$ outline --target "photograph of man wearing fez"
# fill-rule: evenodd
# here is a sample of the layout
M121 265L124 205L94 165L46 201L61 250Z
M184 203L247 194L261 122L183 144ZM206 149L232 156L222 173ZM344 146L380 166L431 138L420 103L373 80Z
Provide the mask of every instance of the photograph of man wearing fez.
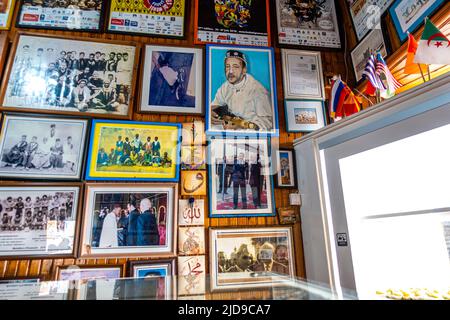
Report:
M276 103L273 50L268 48L223 47L207 45L208 83L207 99L208 103L207 118L207 133L222 132L243 132L247 133L251 132L265 134L276 134L278 129L278 119Z

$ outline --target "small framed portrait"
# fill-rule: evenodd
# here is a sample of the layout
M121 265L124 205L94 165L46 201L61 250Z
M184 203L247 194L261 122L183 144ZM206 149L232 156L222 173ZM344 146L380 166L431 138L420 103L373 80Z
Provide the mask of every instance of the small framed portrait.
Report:
M55 274L56 278L55 281L79 281L86 282L90 280L105 279L117 279L121 278L125 276L125 265L121 264L116 265L96 264L86 264L88 265L64 266L57 266Z
M88 120L65 117L54 117L39 115L30 115L12 114L6 113L3 118L0 139L0 177L11 179L41 179L64 180L80 180L84 159L86 139L89 124Z
M288 49L281 49L282 56L283 78L284 95L285 99L314 99L325 100L325 95L321 57L320 52L304 51Z
M201 145L205 145L206 143L205 126L203 121L198 120L190 122L184 122L182 125L182 145L184 146Z
M82 230L80 254L83 257L108 256L168 256L176 254L178 185L174 183L158 184L110 184L95 183L86 185L85 196L84 218Z
M296 170L295 155L293 150L287 149L281 149L276 151L277 159L277 172L275 182L276 187L281 188L297 188L297 175Z
M170 181L179 181L180 150L181 124L103 120L93 120L92 125L88 162L87 160L86 180L121 180Z
M200 295L205 294L206 290L206 279L205 258L204 254L197 256L178 256L178 296Z
M363 40L358 43L356 47L352 50L350 54L352 62L354 72L357 82L362 81L363 77L363 73L365 69L367 62L371 54L379 51L383 58L387 56L389 52L389 48L385 42L383 33L382 29L375 29L370 32L367 35Z
M201 44L214 43L259 46L270 46L271 42L270 33L270 23L269 0L251 1L218 0L213 2L208 0L195 0L194 35L194 43Z
M335 0L307 1L275 0L278 34L278 44L281 45L316 47L341 49L341 43L339 29L339 23L337 17Z
M107 40L79 38L67 39L62 36L49 36L42 34L34 34L18 33L15 38L13 46L3 80L0 100L3 110L26 111L37 111L41 113L60 113L95 116L105 118L116 118L127 119L131 118L136 75L139 58L139 49L135 43L129 42L111 42Z
M0 31L3 30L9 30L10 27L16 1L17 0L1 0L0 3Z
M193 171L181 171L181 196L206 196L207 192L207 181L206 170L197 170Z
M203 112L203 49L199 48L177 47L146 45L145 50L143 67L141 71L142 77L141 83L139 112L202 114Z
M207 76L206 83L206 134L210 135L219 133L242 134L278 135L278 122L274 52L273 48L206 45L206 72Z
M31 183L27 184L16 182L2 182L0 189L0 256L7 259L21 257L33 258L38 257L75 257L78 239L78 227L81 220L79 212L82 187L80 183Z
M277 208L278 216L280 224L293 224L299 221L300 221L300 217L298 208L293 207L279 207L281 208Z
M178 223L180 226L204 225L205 209L204 199L196 199L192 198L190 199L180 199L178 209L179 207L179 213L178 215L179 219Z
M285 110L286 128L287 132L311 132L320 128L324 127L326 124L326 120L325 106L323 101L313 100L285 100Z
M108 10L109 14L107 26L107 31L111 33L119 33L158 37L158 36L176 38L184 38L186 14L186 0L166 0L156 1L152 0L136 1L111 0Z
M182 226L184 227L179 227L178 234L179 235L178 240L178 253L181 255L200 255L205 254L205 231L203 226L197 227L192 227L190 226L186 227Z
M103 0L73 0L53 1L31 0L20 0L20 8L17 20L17 27L43 29L78 31L93 32L101 32L103 25L103 19L105 7L107 2Z
M229 138L216 136L211 138L208 157L209 175L209 193L210 217L268 216L275 216L275 206L272 176L270 170L271 156L268 138Z
M198 146L181 146L181 170L206 170L206 147L200 145Z
M400 41L403 42L408 38L408 32L412 33L421 26L424 22L425 17L429 17L442 5L447 2L444 0L430 0L425 3L420 2L420 6L415 0L395 0L393 4L389 7L389 12L396 29Z
M242 229L222 228L210 228L210 279L211 291L252 288L277 285L287 281L295 276L294 251L291 227L268 227L266 228L248 228Z

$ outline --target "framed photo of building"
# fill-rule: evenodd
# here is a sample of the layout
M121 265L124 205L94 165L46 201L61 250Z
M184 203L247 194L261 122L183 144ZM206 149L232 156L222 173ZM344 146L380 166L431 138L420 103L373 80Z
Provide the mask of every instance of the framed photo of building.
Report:
M179 226L205 225L204 224L205 211L204 206L204 199L197 199L191 198L193 199L192 203L190 199L180 199L178 209L179 207L179 223L178 221Z
M237 229L229 228L210 228L210 279L211 291L272 286L288 281L295 276L294 247L292 236L292 229L288 227L269 227L265 228L241 228Z
M278 135L278 122L274 52L273 48L206 45L206 52L206 134L212 135L221 133L242 134Z
M120 33L151 36L153 37L158 36L178 38L184 38L186 14L186 0L167 0L155 1L151 0L135 1L111 0L108 10L109 14L108 16L107 31L113 33Z
M60 1L24 0L20 0L20 9L17 21L17 26L25 28L50 29L59 30L83 31L100 32L103 26L104 8L107 2L102 0L82 0Z
M206 147L200 145L198 146L181 146L181 170L206 170Z
M10 179L41 179L64 180L80 180L84 161L85 148L89 122L85 119L79 119L67 117L55 117L40 115L27 115L6 113L3 117L0 139L0 177Z
M323 101L315 100L285 100L285 110L286 128L287 132L311 132L318 129L323 128L326 124L326 120L325 106Z
M92 125L88 162L87 160L86 180L115 180L178 181L179 176L181 124L167 123L140 122L105 120L93 120Z
M182 296L199 295L205 294L206 290L206 274L205 255L199 255L197 256L178 256L178 296Z
M341 48L341 42L337 17L335 0L307 1L275 0L278 34L278 44L282 45L333 48L337 49Z
M174 183L158 184L108 184L95 183L86 185L84 215L81 240L80 255L84 257L107 256L171 256L176 254L178 185Z
M292 149L281 149L276 151L277 157L277 172L275 180L275 184L277 188L297 188L297 175L296 170L295 155Z
M275 205L272 178L270 164L271 153L268 138L229 138L216 136L211 138L208 157L209 175L209 193L210 217L270 216L275 216Z
M178 234L179 235L178 242L178 253L181 255L200 255L205 254L205 231L203 226L195 227L187 226L189 227L179 227Z
M75 257L78 238L78 226L81 220L79 212L82 187L80 183L31 183L27 184L16 182L2 182L0 189L0 256L4 258L31 257Z
M193 171L181 171L181 196L205 196L207 193L207 183L206 170L197 170Z
M17 0L1 0L0 3L0 31L3 30L9 30L10 27L16 1Z
M384 59L388 55L389 51L384 39L383 32L381 29L375 29L370 32L367 35L362 41L358 43L356 47L352 50L350 54L352 62L354 72L357 82L361 81L363 78L363 73L366 65L371 53L375 53L379 50Z
M425 17L429 17L443 4L447 2L444 0L431 0L417 3L417 1L411 0L395 0L389 9L389 12L396 29L400 41L403 42L408 38L408 32L412 33L423 24Z
M194 43L200 44L211 43L229 44L259 46L264 46L266 47L271 45L270 32L270 23L269 0L249 1L217 0L218 1L200 0L195 0L194 35Z
M315 99L324 100L325 98L324 84L321 57L320 52L304 51L288 49L281 49L282 57L283 78L284 96L285 99Z
M202 114L203 112L203 49L199 48L174 47L146 45L144 57L143 68L141 71L142 79L141 83L139 112Z
M41 34L29 34L17 33L3 80L0 100L3 110L37 111L41 113L62 113L95 116L105 118L118 118L127 119L131 118L136 69L138 65L139 51L135 44L130 42L110 42L106 40L78 38L72 39L66 39L62 36L51 37Z

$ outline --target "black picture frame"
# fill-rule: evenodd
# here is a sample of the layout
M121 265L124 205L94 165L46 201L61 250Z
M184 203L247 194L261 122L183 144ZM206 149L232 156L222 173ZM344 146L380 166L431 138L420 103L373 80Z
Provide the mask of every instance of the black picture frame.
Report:
M273 179L275 184L275 188L282 189L298 189L297 172L295 150L291 148L281 147L280 149L276 150L276 154L277 162L278 164L278 159L280 152L290 152L292 157L292 162L294 183L292 186L280 185L278 181L279 176L280 172L280 167L279 169L277 165L277 172L274 174Z

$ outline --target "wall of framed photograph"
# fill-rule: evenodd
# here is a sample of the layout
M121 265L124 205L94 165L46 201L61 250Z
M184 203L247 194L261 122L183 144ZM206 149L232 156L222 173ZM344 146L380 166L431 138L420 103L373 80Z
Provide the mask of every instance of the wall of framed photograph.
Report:
M326 119L325 106L323 101L315 100L285 100L285 110L286 128L287 132L310 132L321 128L326 125Z
M3 30L8 30L10 27L13 14L16 1L17 0L2 0L0 4L0 31Z
M292 149L281 149L276 151L277 168L277 172L275 178L275 186L278 188L289 188L293 189L297 188L297 182L296 165L295 154Z

